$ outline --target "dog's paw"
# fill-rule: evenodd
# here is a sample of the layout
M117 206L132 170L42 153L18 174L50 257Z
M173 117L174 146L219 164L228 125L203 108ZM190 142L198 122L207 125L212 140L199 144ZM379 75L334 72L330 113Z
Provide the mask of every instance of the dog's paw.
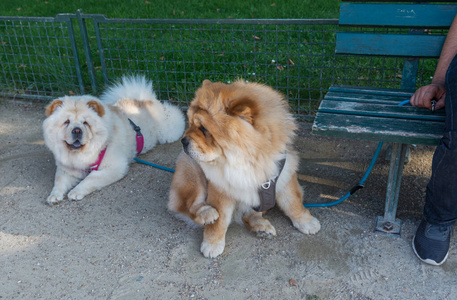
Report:
M255 226L252 228L252 231L255 232L257 237L266 238L274 238L272 237L276 236L276 231L274 227L269 223L268 224L264 224Z
M55 194L53 193L49 195L46 201L50 206L56 205L63 201L64 197L64 195L62 194Z
M216 243L212 244L205 240L204 239L202 243L200 249L203 255L208 258L214 258L220 255L223 251L225 247L225 241L223 240Z
M87 194L76 187L68 193L68 197L70 200L77 201L82 200Z
M312 217L308 222L298 223L299 222L295 223L294 221L294 226L300 231L303 233L308 234L314 234L318 232L320 230L321 226L319 221L314 217Z
M263 218L262 213L254 212L250 212L243 215L242 220L246 226L250 231L256 233L257 237L266 238L271 238L276 236L276 231L272 224L267 219Z
M219 215L216 209L211 206L208 205L204 205L196 212L196 216L194 222L200 225L205 226L203 225L213 224L219 217Z

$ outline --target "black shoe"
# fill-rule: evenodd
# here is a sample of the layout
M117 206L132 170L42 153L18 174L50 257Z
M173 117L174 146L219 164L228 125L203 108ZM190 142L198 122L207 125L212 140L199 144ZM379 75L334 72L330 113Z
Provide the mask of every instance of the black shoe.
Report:
M420 260L431 265L441 265L447 259L449 252L450 240L452 232L453 224L449 225L435 225L422 220L417 230L412 242L412 246L415 253Z

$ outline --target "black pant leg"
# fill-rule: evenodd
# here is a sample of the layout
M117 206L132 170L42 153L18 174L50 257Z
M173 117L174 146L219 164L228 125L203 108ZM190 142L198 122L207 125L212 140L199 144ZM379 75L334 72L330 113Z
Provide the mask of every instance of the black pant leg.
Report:
M446 117L445 132L437 148L436 148L432 162L432 176L427 186L426 199L424 209L424 217L428 222L436 224L446 224L455 222L457 219L457 126L457 55L451 63L446 74L446 94L445 103Z

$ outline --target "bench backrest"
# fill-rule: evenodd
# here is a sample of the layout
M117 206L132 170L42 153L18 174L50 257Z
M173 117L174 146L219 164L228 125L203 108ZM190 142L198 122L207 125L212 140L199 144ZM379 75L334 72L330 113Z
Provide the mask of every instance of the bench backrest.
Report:
M414 90L419 62L419 58L430 58L439 57L446 35L446 31L440 34L440 29L448 29L457 13L457 4L391 3L361 3L342 3L340 7L340 15L339 22L340 26L355 26L359 28L367 27L372 28L378 27L389 28L385 33L377 31L367 32L353 31L341 32L337 34L336 46L335 50L337 54L391 56L405 57L402 78L401 88ZM395 28L403 30L400 34ZM431 34L435 28L438 33Z

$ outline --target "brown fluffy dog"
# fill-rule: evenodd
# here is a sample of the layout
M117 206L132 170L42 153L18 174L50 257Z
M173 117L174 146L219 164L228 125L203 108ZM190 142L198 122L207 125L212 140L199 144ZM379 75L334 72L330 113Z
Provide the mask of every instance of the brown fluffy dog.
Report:
M216 257L223 252L225 245L225 236L234 212L238 211L247 228L261 236L276 236L275 228L254 209L261 207L259 189L267 182L276 181L276 203L292 221L294 226L303 233L313 234L319 231L321 225L302 204L303 192L297 181L296 171L298 164L298 158L293 148L293 140L295 136L296 124L288 109L287 103L282 95L268 86L240 81L231 84L215 83L205 80L201 88L197 90L188 112L189 129L185 132L182 140L183 150L178 159L169 197L169 209L191 219L194 223L205 226L201 251L205 257ZM285 158L285 163L281 173L280 161Z

